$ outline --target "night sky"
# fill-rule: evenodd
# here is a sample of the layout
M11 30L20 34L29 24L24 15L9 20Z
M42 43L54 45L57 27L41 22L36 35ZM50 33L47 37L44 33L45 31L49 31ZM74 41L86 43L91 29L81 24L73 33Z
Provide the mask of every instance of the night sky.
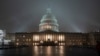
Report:
M47 7L48 8L51 8L52 12L56 17L60 26L59 25L59 30L65 32L83 32L96 31L100 30L100 0L0 0L0 29L4 29L8 32L31 32L38 31L39 27L39 24L42 17L46 12Z

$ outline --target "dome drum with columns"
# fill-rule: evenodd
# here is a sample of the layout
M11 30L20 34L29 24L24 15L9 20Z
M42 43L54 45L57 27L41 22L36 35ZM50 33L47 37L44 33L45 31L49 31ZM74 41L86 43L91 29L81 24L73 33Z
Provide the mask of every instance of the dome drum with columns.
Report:
M54 32L59 32L58 27L59 26L55 17L51 12L51 9L49 8L48 7L47 12L42 18L40 22L41 22L39 25L39 31L42 32L47 30L56 31Z

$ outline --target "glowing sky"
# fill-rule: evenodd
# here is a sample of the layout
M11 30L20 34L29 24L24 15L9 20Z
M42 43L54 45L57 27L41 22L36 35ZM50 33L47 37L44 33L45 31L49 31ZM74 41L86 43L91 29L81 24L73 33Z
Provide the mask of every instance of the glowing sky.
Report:
M0 0L0 29L6 29L7 32L31 32L38 31L39 26L38 26L42 17L46 12L47 7L48 8L51 8L53 13L56 17L60 26L59 27L60 31L71 32L83 32L94 31L100 29L100 1L98 0Z

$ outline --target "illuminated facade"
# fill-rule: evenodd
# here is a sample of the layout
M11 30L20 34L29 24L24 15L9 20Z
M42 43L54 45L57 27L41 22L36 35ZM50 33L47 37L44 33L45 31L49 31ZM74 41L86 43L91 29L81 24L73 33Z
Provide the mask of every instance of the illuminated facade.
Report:
M65 45L65 35L62 33L55 32L57 33L53 32L52 33L50 32L35 32L33 33L16 33L16 41L17 45L23 45L21 44L26 45L38 45L45 42L49 42L60 43L57 45Z
M15 33L15 44L18 45L30 45L31 46L38 45L42 43L49 42L47 43L52 42L53 42L59 45L64 45L69 46L76 45L80 46L87 45L94 45L95 46L96 45L96 41L100 41L100 37L99 39L100 35L100 32L94 33L95 32L91 33L71 33L67 32L69 33L63 32L34 32L30 33Z

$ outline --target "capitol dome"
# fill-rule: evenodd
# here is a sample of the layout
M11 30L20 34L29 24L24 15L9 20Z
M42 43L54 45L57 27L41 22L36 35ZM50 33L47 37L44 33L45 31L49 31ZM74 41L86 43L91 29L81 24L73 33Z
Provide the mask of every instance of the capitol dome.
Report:
M58 32L59 31L58 28L59 25L58 24L55 16L51 13L51 9L49 8L48 7L47 12L42 18L39 25L39 30L40 32L43 31L49 30Z

